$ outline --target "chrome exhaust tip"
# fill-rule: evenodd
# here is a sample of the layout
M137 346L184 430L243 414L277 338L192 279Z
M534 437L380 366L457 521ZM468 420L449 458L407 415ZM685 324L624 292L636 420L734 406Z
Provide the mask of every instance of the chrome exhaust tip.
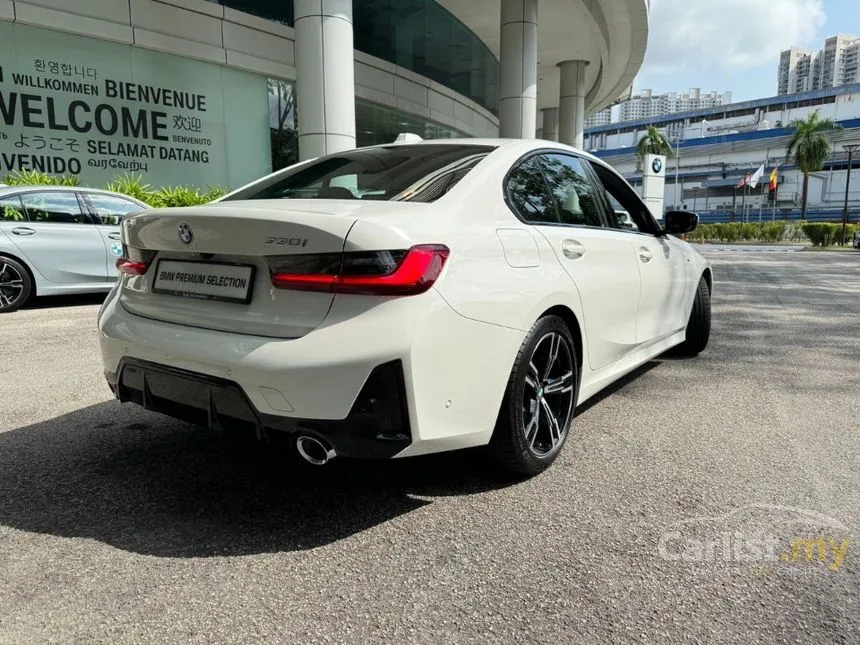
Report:
M326 464L337 456L336 452L332 447L328 446L318 439L312 436L302 435L296 441L296 448L303 459L309 463L318 466L322 466Z

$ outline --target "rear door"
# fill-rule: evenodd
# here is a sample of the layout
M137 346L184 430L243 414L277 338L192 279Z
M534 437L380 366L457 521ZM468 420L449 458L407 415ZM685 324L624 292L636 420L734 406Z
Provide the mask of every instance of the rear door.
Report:
M517 209L548 241L559 261L576 286L582 301L584 334L591 368L595 370L605 367L624 357L636 344L636 312L640 291L640 282L632 247L607 227L591 176L577 156L561 153L550 153L529 157L512 174L508 188L511 201Z
M106 274L110 280L117 277L116 261L122 254L121 234L120 225L124 218L130 214L147 210L146 206L119 196L99 193L83 192L81 194L98 231L102 238L106 251Z
M0 226L30 265L48 281L60 284L76 284L103 283L107 280L106 267L106 249L99 233L83 211L74 191L30 191L19 194L25 219L18 221L0 220Z

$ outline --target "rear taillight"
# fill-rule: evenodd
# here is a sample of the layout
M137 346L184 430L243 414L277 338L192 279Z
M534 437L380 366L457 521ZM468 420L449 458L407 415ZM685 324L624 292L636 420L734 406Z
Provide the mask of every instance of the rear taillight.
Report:
M154 251L141 250L123 245L123 256L117 259L116 266L117 270L121 273L129 275L144 275L147 271L155 255Z
M423 293L430 289L441 273L450 252L445 245L418 245L407 250L387 251L351 252L340 254L314 254L272 257L268 258L274 287L285 289L350 294L383 295L414 295Z

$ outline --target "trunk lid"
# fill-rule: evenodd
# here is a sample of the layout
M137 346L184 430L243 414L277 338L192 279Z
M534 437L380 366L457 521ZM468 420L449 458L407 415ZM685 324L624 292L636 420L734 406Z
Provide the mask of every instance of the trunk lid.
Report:
M348 233L359 217L403 210L404 204L345 200L260 200L256 201L227 201L199 207L157 210L132 217L124 225L125 246L150 254L151 262L144 275L124 276L120 299L123 307L136 315L195 327L273 337L292 338L303 336L319 326L329 311L333 294L279 289L272 286L268 257L301 254L342 253Z

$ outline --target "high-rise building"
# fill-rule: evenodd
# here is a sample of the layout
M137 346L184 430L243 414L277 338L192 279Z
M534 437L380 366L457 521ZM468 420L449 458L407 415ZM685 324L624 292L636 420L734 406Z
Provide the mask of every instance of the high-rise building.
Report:
M814 90L831 88L853 83L860 82L860 36L844 35L840 34L826 39L824 49L816 51L794 48L781 52L778 74L777 87L778 95L784 95Z
M596 113L587 119L585 123L585 127L588 128L598 127L611 124L612 120L612 108L608 108Z
M713 92L703 93L700 89L696 88L687 93L654 94L650 89L642 90L639 94L620 104L619 109L619 121L628 121L647 118L655 118L679 112L715 107L731 103L732 92Z

